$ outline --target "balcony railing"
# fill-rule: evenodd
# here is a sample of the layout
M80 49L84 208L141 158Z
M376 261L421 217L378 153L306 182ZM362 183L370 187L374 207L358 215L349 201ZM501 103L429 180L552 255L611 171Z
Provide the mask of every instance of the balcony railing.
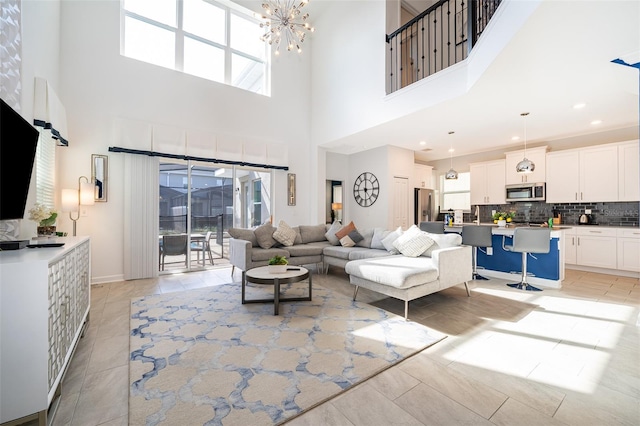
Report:
M387 92L390 93L418 81L467 58L468 55L500 4L500 0L441 0L386 37L389 58L388 63L389 77L387 81Z

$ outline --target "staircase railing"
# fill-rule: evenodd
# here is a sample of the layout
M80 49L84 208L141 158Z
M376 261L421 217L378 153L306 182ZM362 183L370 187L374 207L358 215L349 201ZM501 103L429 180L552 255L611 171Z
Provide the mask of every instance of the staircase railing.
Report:
M467 58L468 55L500 4L500 0L441 0L386 37L389 58L388 63L387 93L391 93L401 88L418 81Z

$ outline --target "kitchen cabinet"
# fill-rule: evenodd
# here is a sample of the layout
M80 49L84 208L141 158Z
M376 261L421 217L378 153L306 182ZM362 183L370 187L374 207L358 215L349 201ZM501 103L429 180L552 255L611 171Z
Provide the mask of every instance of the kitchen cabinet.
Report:
M40 424L46 424L47 410L60 394L61 382L88 319L90 300L90 241L88 237L69 237L58 240L66 244L61 248L27 249L0 252L0 270L2 286L0 286L0 339L2 343L0 350L0 392L2 396L0 403L0 424L27 417L38 418Z
M631 271L640 272L640 229L637 228L633 229L617 229L617 269L627 271Z
M413 177L413 188L426 188L433 189L434 187L432 180L432 173L433 167L421 164L414 164Z
M577 264L577 236L575 228L571 228L564 231L564 262L568 264Z
M567 150L548 153L546 159L546 203L583 202L595 202L618 201L618 144L609 144L573 150Z
M541 183L546 181L546 158L547 146L528 149L526 151L526 157L535 164L535 168L533 172L529 173L517 173L516 168L517 164L525 157L525 150L506 152L505 174L506 184L533 183Z
M576 258L576 265L613 269L617 269L617 234L616 229L610 228L600 228L592 226L575 227L577 239Z
M619 201L640 201L640 155L639 140L618 144L618 197Z
M477 205L498 204L503 204L506 202L505 197L505 160L499 160L486 162L470 164L470 196L471 204Z

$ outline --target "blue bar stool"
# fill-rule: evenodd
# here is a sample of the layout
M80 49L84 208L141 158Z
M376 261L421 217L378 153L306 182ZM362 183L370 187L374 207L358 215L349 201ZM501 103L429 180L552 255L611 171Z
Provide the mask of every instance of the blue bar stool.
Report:
M528 291L542 291L542 290L527 283L527 256L532 253L549 253L550 249L550 236L551 230L548 228L515 228L513 238L513 246L504 245L503 248L508 251L522 253L522 277L520 283L506 284L510 287L520 289L524 289Z
M492 247L492 226L468 225L464 225L462 228L462 244L474 247L473 248L472 256L473 258L473 280L487 280L489 279L477 273L477 253L478 247Z

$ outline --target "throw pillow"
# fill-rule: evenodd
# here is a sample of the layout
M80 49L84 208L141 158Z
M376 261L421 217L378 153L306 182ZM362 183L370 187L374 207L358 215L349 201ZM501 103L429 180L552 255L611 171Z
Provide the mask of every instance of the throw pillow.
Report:
M300 232L302 239L302 243L305 244L311 242L315 242L326 241L325 234L327 231L326 227L323 223L319 225L307 226L301 225L299 226Z
M375 228L374 231L370 247L373 249L385 250L386 249L381 241L391 232L382 228Z
M373 236L374 231L373 227L369 229L359 230L357 231L362 235L363 239L356 243L357 246L367 248L371 248L371 244Z
M356 230L356 228L352 220L350 223L344 226L335 234L338 239L340 239L349 234L351 231Z
M273 234L273 238L285 246L293 246L296 238L296 231L289 226L284 220L280 220L279 224L277 228Z
M416 225L413 225L393 242L394 247L405 256L410 257L417 257L427 250L430 246L434 244L434 240L429 237L426 232L420 230Z
M343 237L339 240L341 245L344 247L354 247L356 244L364 239L362 235L356 230L353 230L347 235Z
M229 228L228 232L231 237L236 239L240 239L252 242L252 247L257 247L258 245L256 237L253 229L235 228Z
M460 234L456 233L436 234L432 234L428 233L429 237L434 241L434 244L421 254L421 256L431 257L433 251L436 250L452 247L459 246L462 244L462 238Z
M400 236L402 235L402 228L398 227L395 231L390 231L386 237L381 241L384 247L389 253L394 254L398 254L399 252L393 245L394 241Z
M254 231L257 241L259 246L264 249L268 249L272 247L277 244L277 241L272 237L276 229L272 226L270 222L264 224L257 227Z
M342 226L340 222L335 220L327 232L325 234L325 238L333 245L339 245L340 243L339 237L338 239L335 234L340 230Z

